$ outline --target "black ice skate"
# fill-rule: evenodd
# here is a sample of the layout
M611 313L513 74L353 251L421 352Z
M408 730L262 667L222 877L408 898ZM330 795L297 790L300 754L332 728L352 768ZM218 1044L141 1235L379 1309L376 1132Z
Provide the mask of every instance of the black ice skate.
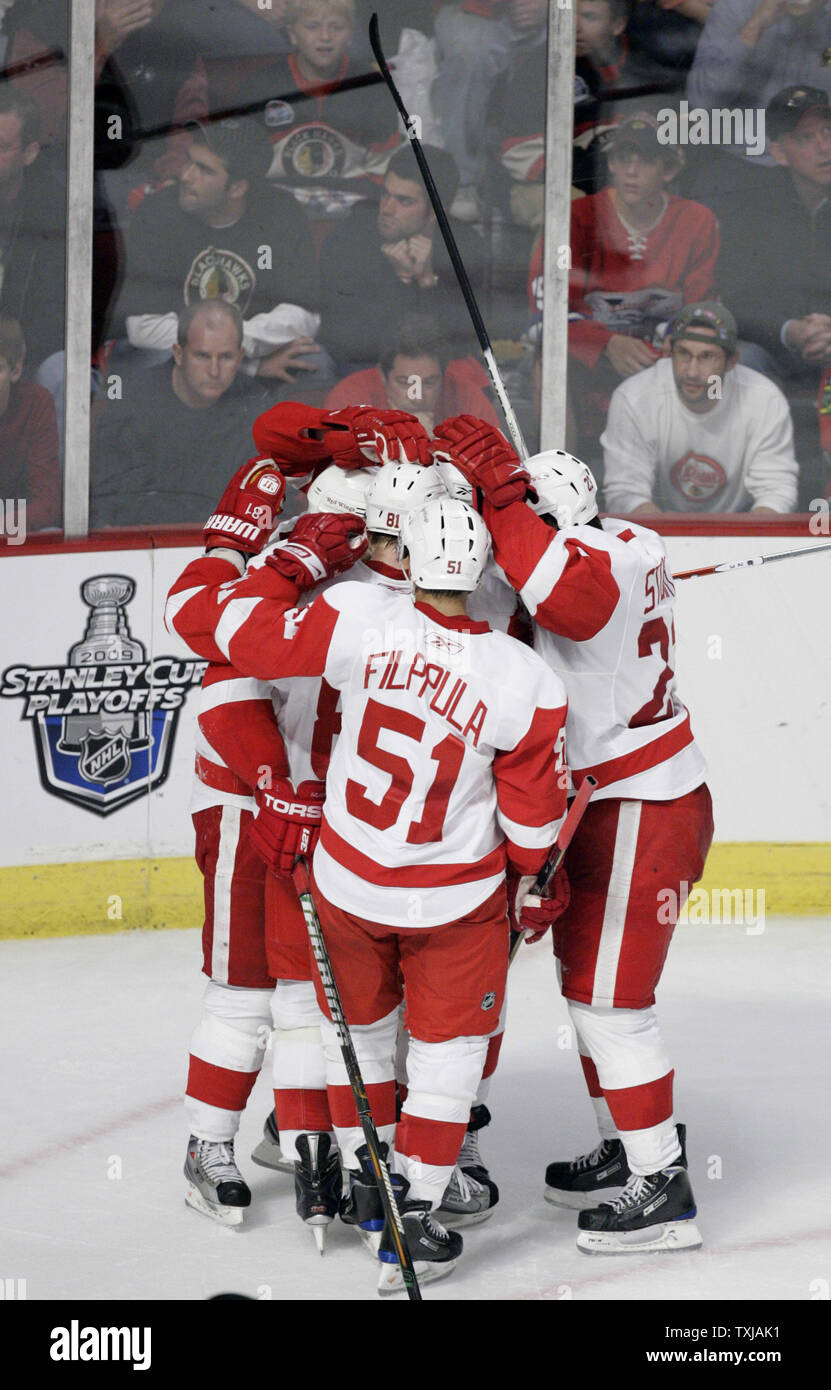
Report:
M252 1161L260 1166L293 1174L296 1166L292 1160L284 1156L281 1147L275 1111L272 1110L265 1121L262 1138L251 1154Z
M338 1213L343 1185L339 1153L332 1145L331 1137L327 1132L300 1134L295 1142L302 1159L294 1164L297 1214L312 1230L320 1255L324 1254L326 1229Z
M574 1208L592 1207L596 1204L599 1193L607 1189L620 1189L627 1183L631 1174L621 1140L604 1140L590 1153L582 1155L572 1161L554 1162L547 1166L545 1176L545 1200L553 1205Z
M581 1211L578 1218L578 1248L589 1254L639 1254L659 1251L697 1248L703 1242L694 1220L697 1211L687 1170L679 1162L650 1176L632 1175L618 1196L596 1207Z
M357 1228L362 1241L372 1256L377 1257L384 1225L384 1215L382 1199L376 1182L368 1147L363 1144L355 1153L361 1167L357 1170L349 1169L349 1187L341 1202L340 1209L341 1220L346 1224ZM388 1144L380 1141L379 1150L384 1162L388 1161Z
M621 1140L603 1139L595 1150L570 1162L554 1162L547 1167L545 1176L546 1186L544 1194L545 1200L554 1205L577 1209L594 1207L599 1193L622 1188L632 1176ZM684 1124L677 1124L676 1129L681 1147L681 1156L673 1163L686 1169L687 1163L685 1147L686 1130Z
M215 1142L202 1139L190 1135L184 1171L187 1182L185 1201L195 1209L227 1226L242 1225L244 1211L251 1203L251 1193L237 1166L234 1155L234 1141Z
M409 1183L400 1174L390 1174L404 1226L406 1243L419 1283L423 1285L447 1276L452 1272L463 1248L462 1237L455 1232L448 1232L431 1213L429 1200L408 1199ZM380 1270L377 1288L380 1296L385 1297L405 1290L391 1232L385 1222L379 1250Z
M479 1132L491 1122L490 1110L483 1104L472 1106L470 1117L459 1155L457 1165L468 1178L487 1188L490 1194L490 1209L499 1202L499 1193L497 1185L492 1179L479 1151Z

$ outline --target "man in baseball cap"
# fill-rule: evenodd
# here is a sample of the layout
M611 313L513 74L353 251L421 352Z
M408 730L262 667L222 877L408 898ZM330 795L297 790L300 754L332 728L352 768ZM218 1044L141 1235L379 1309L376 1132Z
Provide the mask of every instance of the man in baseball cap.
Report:
M606 428L601 438L605 467L603 506L612 513L697 512L729 512L753 510L755 514L780 514L794 509L797 493L797 472L789 407L781 390L759 372L738 364L736 319L721 302L701 301L683 306L669 328L670 356L622 383L612 397Z
M765 107L766 130L768 139L771 143L780 142L784 136L793 135L797 130L804 116L817 111L826 122L831 121L828 94L822 89L802 84L789 86L778 92Z
M736 320L727 307L717 301L703 301L684 306L670 325L669 338L673 344L682 338L711 343L715 340L724 351L728 359L733 357L737 350L738 334Z

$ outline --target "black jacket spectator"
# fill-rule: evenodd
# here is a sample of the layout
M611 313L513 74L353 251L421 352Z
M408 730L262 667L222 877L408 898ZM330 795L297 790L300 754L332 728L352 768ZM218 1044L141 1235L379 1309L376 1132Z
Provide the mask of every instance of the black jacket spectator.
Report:
M191 409L174 393L170 364L136 372L124 384L123 400L106 402L93 437L91 501L91 527L163 524L202 524L211 512L233 469L251 452L251 424L268 405L268 398L259 384L240 373L217 403L206 409Z
M414 311L436 317L450 358L463 357L477 348L470 320L410 146L405 146L394 155L388 166L378 206L358 205L348 220L337 226L327 241L323 317L320 338L339 363L352 369L375 364L392 327ZM472 229L457 221L452 226L459 250L475 292L482 293L486 255L485 245ZM458 188L458 169L449 153L426 144L424 148L445 209L450 206Z
M180 207L178 187L168 187L147 198L138 206L126 237L126 276L112 329L113 336L124 332L125 318L134 315L161 315L177 311L200 298L223 297L236 304L245 319L267 312L280 303L291 303L314 311L318 298L318 280L307 220L290 195L263 185L249 191L243 216L231 226L216 229Z
M715 276L721 295L729 301L738 323L741 338L759 344L770 354L787 376L805 375L818 380L819 366L805 363L781 343L784 323L816 313L831 315L831 201L827 197L812 215L798 196L788 169L768 170L758 189L746 191L739 206L725 210L720 221L721 249Z

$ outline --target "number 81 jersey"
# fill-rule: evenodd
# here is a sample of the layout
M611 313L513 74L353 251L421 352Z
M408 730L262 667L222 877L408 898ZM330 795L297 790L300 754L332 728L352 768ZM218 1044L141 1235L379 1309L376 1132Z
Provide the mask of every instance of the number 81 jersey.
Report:
M571 773L577 787L589 772L600 783L594 799L613 797L666 801L683 795L704 782L706 763L693 738L689 713L675 689L674 586L663 541L657 533L631 522L605 517L602 530L589 526L572 527L553 534L543 557L520 591L534 619L534 648L562 679L568 694L567 740ZM602 567L608 566L619 595L605 624L586 640L573 640L558 633L559 621L557 579L575 545Z

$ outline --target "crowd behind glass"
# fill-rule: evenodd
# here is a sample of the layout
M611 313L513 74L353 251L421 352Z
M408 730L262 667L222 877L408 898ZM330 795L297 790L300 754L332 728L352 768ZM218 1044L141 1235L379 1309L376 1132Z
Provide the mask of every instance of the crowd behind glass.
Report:
M94 274L91 313L91 528L201 524L234 465L251 452L251 422L274 401L296 399L333 407L364 402L411 410L428 426L462 411L502 424L454 275L393 103L372 62L366 27L374 7L402 95L418 126L530 448L540 447L547 0L183 0L97 0L95 54ZM567 448L589 462L599 480L602 509L615 514L792 513L826 494L831 423L831 109L831 6L820 0L576 0L576 52L569 293ZM68 0L0 0L0 492L25 501L28 533L60 529L63 460L66 141L68 126Z

